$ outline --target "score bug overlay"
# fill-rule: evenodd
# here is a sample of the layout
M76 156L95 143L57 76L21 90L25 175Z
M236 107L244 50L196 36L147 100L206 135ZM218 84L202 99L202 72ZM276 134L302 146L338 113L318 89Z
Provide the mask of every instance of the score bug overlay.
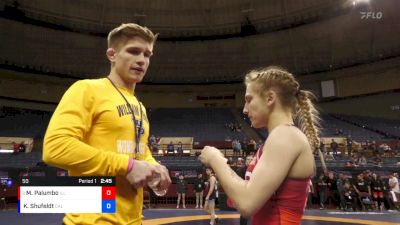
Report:
M50 179L46 177L24 177L19 179L18 196L18 212L22 213L116 213L116 184L115 177L58 177Z

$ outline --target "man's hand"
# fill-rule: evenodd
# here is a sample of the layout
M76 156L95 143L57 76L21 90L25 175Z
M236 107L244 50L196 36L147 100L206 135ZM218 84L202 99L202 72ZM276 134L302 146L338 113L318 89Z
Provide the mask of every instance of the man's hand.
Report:
M152 165L147 162L138 160L135 160L134 163L132 170L126 175L126 178L133 187L138 188L147 185L147 182L153 179L153 174L157 174L157 170L156 167Z
M170 184L171 184L171 180L170 178L168 169L165 166L161 165L155 165L156 173L158 173L160 176L160 181L156 188L158 188L162 190L167 190Z

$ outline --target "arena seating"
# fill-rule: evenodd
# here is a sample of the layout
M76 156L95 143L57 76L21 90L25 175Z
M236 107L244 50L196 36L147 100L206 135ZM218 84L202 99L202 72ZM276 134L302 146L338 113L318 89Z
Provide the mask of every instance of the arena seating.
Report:
M6 107L2 107L0 119L1 128L0 131L0 136L11 137L13 136L18 137L43 137L52 113L48 112L35 110L29 110L14 108Z
M351 135L351 139L358 141L362 141L370 139L377 140L382 139L382 135L381 135L377 133L353 124L352 123L341 120L329 115L322 115L322 119L321 124L323 129L322 130L322 136L346 136ZM343 131L343 134L340 134L336 133L337 129Z
M381 132L384 134L389 135L400 137L400 119L398 120L394 120L379 118L375 118L359 116L341 115L335 115L339 118L343 119L343 120L351 122L359 126L367 128Z
M42 161L42 152L31 152L29 153L20 153L13 155L15 154L0 154L0 160L1 164L0 167L21 168L31 167L35 167L36 166L38 162Z
M201 108L191 109L187 108L185 109L160 109L152 110L150 121L151 123L151 133L157 136L171 137L175 136L180 137L186 137L191 136L195 138L195 141L212 140L223 140L228 136L232 139L241 139L246 136L241 132L232 132L225 128L225 124L236 121L229 108Z

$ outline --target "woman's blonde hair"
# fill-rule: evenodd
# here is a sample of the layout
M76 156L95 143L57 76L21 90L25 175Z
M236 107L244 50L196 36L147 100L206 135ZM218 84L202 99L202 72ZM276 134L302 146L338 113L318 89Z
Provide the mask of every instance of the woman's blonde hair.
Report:
M255 85L256 90L262 95L268 90L272 89L275 90L283 107L289 108L292 112L295 124L304 132L311 146L313 152L317 150L320 156L323 167L326 168L320 148L320 141L319 137L320 133L320 119L319 114L312 101L316 99L315 95L312 92L300 89L300 85L293 75L284 69L276 66L272 66L264 68L250 71L245 78L245 82L246 86L251 83Z

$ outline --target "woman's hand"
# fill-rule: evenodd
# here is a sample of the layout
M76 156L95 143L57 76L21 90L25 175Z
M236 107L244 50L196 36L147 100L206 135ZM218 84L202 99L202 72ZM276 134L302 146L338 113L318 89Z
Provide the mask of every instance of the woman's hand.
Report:
M199 159L203 164L207 166L211 166L212 161L217 159L218 158L224 158L224 156L220 150L214 147L209 146L205 146L201 152Z
M208 211L208 199L206 196L204 204L204 210Z

